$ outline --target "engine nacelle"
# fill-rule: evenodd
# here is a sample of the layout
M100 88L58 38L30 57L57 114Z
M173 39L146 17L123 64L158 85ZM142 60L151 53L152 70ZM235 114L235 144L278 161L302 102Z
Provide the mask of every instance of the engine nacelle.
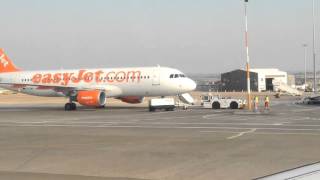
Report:
M135 104L142 103L144 99L144 97L136 96L126 96L128 97L124 97L118 98L123 102L129 103L131 104Z
M77 96L77 102L80 104L85 106L98 107L104 106L106 102L106 93L103 91L95 90L92 90L88 91L78 91Z

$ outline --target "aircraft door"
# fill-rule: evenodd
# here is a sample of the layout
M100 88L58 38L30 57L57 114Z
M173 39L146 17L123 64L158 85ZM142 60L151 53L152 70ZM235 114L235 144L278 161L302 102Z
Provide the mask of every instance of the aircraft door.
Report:
M157 67L153 69L152 84L153 86L160 85L160 67Z

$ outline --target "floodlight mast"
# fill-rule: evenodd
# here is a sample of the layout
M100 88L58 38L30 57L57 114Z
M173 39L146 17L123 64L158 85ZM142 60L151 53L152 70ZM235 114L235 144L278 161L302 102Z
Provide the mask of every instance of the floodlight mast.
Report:
M315 2L316 1L312 0L312 7L313 23L313 45L312 43L313 47L313 74L314 72L313 77L314 75L313 80L313 90L314 94L317 94L318 90L317 89L317 82L316 65L316 60L315 43L316 36L315 33L316 29L315 20L316 22L315 17Z
M250 76L250 64L249 66L250 61L249 54L248 37L248 19L247 14L248 0L244 0L245 16L245 38L246 56L246 67L247 85L247 101L248 107L247 105L248 110L252 110L251 93Z
M305 89L306 91L307 79L307 56L308 44L304 43L306 44L302 44L302 45L304 48L304 81Z

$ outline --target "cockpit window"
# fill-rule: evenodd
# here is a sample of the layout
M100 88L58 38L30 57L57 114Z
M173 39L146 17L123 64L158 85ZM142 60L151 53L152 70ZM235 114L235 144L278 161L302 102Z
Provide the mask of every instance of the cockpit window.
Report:
M184 78L187 77L183 74L172 74L171 73L170 78Z

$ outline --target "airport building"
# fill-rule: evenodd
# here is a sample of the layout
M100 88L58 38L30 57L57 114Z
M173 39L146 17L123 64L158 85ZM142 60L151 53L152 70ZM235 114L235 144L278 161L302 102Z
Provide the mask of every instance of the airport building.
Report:
M228 72L221 74L221 78L222 90L225 91L236 91L238 92L247 90L247 75L246 77L247 72L243 70L239 69L229 72ZM258 73L254 72L250 72L250 82L251 90L254 91L258 91Z
M259 77L258 86L258 90L259 92L264 91L276 91L279 86L283 84L286 85L288 84L288 77L287 72L281 71L278 69L251 69L252 72L254 72L258 73L258 79Z
M273 69L251 69L250 75L251 81L251 90L260 92L263 91L276 91L280 88L278 87L288 86L288 76L287 72L281 71L279 69L275 69L271 68ZM238 69L230 72L224 73L221 75L221 79L223 86L223 90L228 91L247 91L246 72L247 71ZM292 82L293 80L289 81Z

